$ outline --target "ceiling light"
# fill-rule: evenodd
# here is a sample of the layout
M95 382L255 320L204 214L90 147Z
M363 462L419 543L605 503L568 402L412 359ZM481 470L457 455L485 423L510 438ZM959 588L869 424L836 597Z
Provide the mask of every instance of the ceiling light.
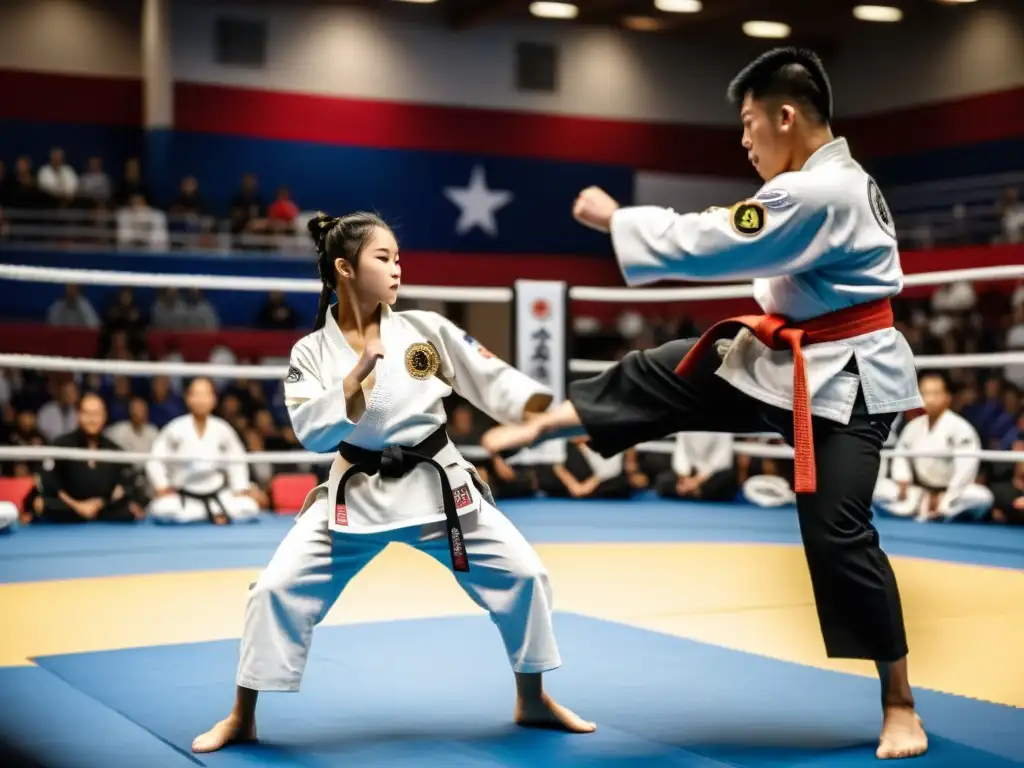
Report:
M742 28L744 33L750 37L765 38L784 38L789 36L791 29L788 25L779 22L765 21L748 21L743 24Z
M654 4L655 8L664 12L681 13L696 13L702 11L702 4L701 0L654 0Z
M623 25L631 30L638 31L647 32L660 30L663 26L661 21L657 18L644 16L628 16L623 19Z
M530 3L529 10L532 15L543 18L564 19L572 19L577 17L578 13L578 8L574 4L559 2L543 2L539 1Z
M853 10L854 17L862 21L877 22L897 22L901 20L903 15L902 11L898 8L889 6L865 5L858 5Z

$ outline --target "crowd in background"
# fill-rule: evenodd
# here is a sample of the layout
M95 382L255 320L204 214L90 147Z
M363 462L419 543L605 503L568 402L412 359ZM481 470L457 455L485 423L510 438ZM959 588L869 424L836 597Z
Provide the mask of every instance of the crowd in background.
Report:
M219 211L205 201L196 176L183 176L175 199L160 202L144 178L139 158L128 158L116 182L106 170L102 156L89 157L83 169L72 168L60 147L54 147L45 163L36 168L32 158L24 154L16 158L11 169L0 158L0 238L21 242L51 242L156 251L186 248L242 248L273 249L294 247L301 214L287 187L279 187L269 200L260 189L255 175L244 175L227 211Z
M0 238L24 242L49 241L136 250L199 249L293 250L307 245L302 235L305 218L314 212L302 210L284 185L269 195L261 190L255 174L245 174L226 209L210 204L203 195L199 178L195 174L182 177L177 195L172 200L158 200L146 181L138 158L129 158L114 180L99 156L88 157L79 169L69 163L62 148L54 147L45 162L25 155L15 157L9 169L5 158L0 158ZM983 200L967 204L953 200L939 210L906 212L893 208L906 245L920 247L1024 242L1024 202L1016 186L986 192Z

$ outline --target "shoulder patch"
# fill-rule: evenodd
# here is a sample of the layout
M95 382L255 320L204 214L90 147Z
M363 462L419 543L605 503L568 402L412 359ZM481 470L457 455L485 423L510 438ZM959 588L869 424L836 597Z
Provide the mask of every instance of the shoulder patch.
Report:
M301 370L294 366L289 366L289 367L285 381L288 383L294 383L300 381L302 378L302 374Z
M730 213L731 224L736 232L742 235L751 236L758 234L764 229L766 222L766 209L761 203L754 200L747 200L733 206Z
M762 204L766 209L779 210L784 209L792 205L794 201L788 192L783 189L771 189L765 190L763 189L756 194L754 199Z
M885 199L874 179L869 178L868 183L868 189L869 203L873 214L878 224L886 234L895 239L896 235L895 224L891 212Z

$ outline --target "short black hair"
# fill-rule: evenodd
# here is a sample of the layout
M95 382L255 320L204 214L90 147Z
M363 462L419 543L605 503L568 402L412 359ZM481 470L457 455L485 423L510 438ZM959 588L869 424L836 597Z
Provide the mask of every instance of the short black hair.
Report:
M942 371L938 370L928 370L920 373L918 379L919 386L929 379L938 380L943 386L947 394L952 394L953 390L952 383L948 375Z
M820 58L813 51L792 47L781 47L766 52L745 67L731 82L728 89L728 99L734 106L739 107L748 92L755 99L774 97L790 98L802 102L805 107L810 107L825 125L831 123L833 110L831 85Z

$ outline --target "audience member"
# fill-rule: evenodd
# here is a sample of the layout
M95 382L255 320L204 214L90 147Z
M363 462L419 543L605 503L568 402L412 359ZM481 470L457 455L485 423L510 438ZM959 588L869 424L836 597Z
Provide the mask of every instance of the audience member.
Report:
M65 289L65 295L53 303L48 310L47 320L50 325L65 327L100 328L100 320L95 310L87 298L81 295L79 287L73 284L66 284Z
M38 492L31 498L31 508L37 520L52 522L84 522L88 521L131 522L144 517L144 500L137 496L135 478L130 464L95 461L57 459L40 478ZM121 450L117 445L102 434L106 421L106 411L102 400L95 394L88 393L82 397L78 410L78 423L73 431L60 437L55 443L57 447L111 451Z
M38 429L46 441L51 443L58 437L74 430L78 422L78 410L79 392L76 383L72 380L65 380L59 385L56 398L43 405L38 414Z
M128 453L150 453L159 433L156 427L149 422L149 407L145 399L139 396L132 396L128 404L126 419L120 420L110 426L106 431L106 435Z

